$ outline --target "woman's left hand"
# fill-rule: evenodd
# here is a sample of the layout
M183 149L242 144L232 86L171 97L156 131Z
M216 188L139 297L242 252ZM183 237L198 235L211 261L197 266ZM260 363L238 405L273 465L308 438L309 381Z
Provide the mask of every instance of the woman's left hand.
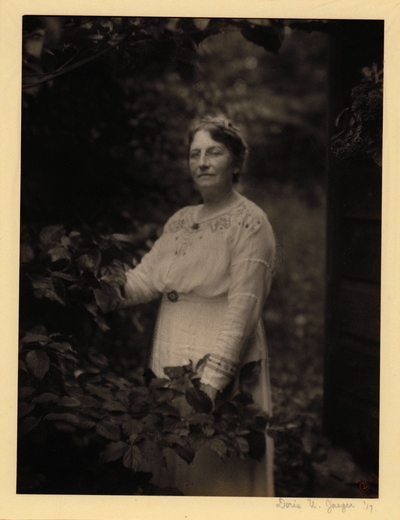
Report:
M200 390L207 394L210 398L213 404L214 407L215 403L215 402L218 392L219 391L210 385L201 383L200 386Z

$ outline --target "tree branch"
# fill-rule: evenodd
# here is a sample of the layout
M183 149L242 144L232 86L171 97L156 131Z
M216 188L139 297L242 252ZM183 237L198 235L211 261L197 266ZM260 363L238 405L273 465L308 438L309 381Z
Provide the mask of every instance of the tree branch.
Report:
M28 89L36 86L43 83L50 81L55 78L73 70L89 62L94 60L108 52L128 37L125 34L121 39L114 43L111 43L110 46L100 51L93 55L67 67L64 65L56 71L49 74L44 77L33 82L22 81L23 84L22 89ZM40 75L31 75L28 77L37 77Z

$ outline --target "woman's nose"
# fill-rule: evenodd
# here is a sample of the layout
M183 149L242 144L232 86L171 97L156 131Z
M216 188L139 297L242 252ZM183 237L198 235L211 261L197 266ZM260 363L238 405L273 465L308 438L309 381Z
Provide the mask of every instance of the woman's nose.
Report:
M206 153L202 153L200 156L199 162L199 166L203 168L209 166L209 159Z

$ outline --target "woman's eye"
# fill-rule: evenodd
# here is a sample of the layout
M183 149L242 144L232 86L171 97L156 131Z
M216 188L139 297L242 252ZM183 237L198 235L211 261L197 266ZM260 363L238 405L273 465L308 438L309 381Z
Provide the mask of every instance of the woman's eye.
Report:
M193 159L198 159L200 154L198 152L194 152L190 154L190 158Z

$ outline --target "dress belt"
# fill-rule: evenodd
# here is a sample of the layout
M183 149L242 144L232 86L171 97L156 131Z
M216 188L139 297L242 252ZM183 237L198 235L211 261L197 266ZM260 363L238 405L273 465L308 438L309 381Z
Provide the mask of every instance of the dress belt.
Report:
M173 290L168 293L167 294L167 298L172 302L177 302L179 298L177 291Z
M227 301L227 294L225 293L221 295L210 297L206 297L199 295L193 291L186 293L179 293L175 290L173 290L163 294L162 300L167 300L173 303L180 301L190 302L213 303L219 303Z

